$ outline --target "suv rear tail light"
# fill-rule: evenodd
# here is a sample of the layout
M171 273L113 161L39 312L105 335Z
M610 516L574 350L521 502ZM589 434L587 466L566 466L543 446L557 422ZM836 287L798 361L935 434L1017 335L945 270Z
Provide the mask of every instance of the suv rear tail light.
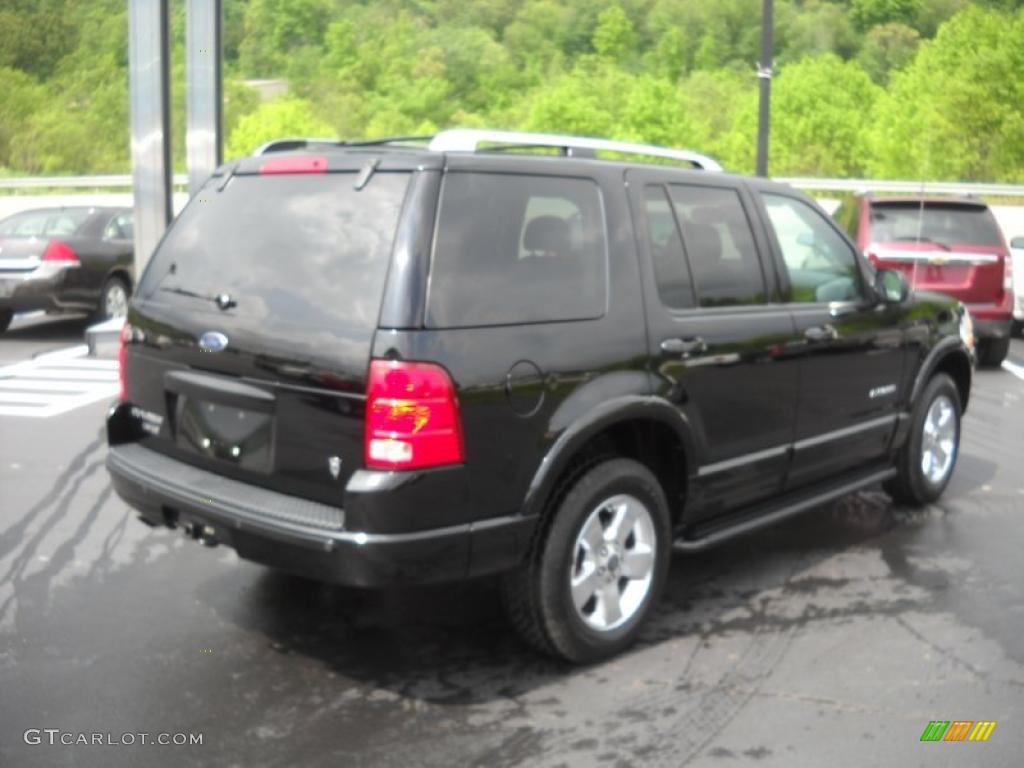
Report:
M393 470L419 469L463 463L464 459L461 419L453 383L445 370L434 364L416 362L373 360L370 365L365 420L364 457L366 468Z
M1009 255L1005 255L1003 259L1004 267L1004 278L1003 285L1004 291L1012 294L1013 290L1013 280L1012 259Z
M126 389L127 385L126 370L126 344L132 334L131 326L126 323L121 329L118 356L119 401L123 402L127 400L127 394Z
M51 240L48 245L42 257L42 261L47 262L62 262L79 264L79 260L74 250L65 243L59 240Z

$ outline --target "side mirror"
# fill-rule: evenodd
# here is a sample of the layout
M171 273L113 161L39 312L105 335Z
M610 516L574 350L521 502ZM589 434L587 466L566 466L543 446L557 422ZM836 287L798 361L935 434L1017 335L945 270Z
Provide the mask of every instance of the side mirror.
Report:
M882 269L877 272L875 280L875 289L880 298L887 303L901 304L908 298L909 288L904 276L898 271L890 269Z
M1014 249L1019 249L1024 250L1024 236L1017 236L1012 239L1010 243L1010 247Z

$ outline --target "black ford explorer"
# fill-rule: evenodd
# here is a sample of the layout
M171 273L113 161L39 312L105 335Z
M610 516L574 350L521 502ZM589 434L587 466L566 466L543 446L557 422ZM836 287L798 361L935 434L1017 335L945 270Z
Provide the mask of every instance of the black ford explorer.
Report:
M363 144L281 141L214 174L172 225L140 281L122 338L122 397L108 418L108 465L117 491L149 524L177 527L206 544L228 544L245 558L320 579L367 587L463 579L500 572L510 620L534 647L578 662L608 656L629 644L657 600L673 550L698 550L879 482L900 502L922 505L939 497L953 472L972 373L971 320L956 301L933 295L910 296L899 273L874 269L814 201L784 185L721 173L712 160L683 151L567 137L452 130L422 145L406 139Z

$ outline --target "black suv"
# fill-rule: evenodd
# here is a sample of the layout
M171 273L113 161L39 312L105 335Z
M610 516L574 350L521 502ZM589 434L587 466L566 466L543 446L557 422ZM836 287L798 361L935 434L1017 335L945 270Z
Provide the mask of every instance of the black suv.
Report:
M881 481L900 501L921 504L940 496L953 471L973 371L969 319L956 301L936 295L910 296L899 273L874 269L814 201L784 185L721 173L711 160L682 151L556 136L462 131L441 133L425 146L406 139L357 144L286 140L218 171L172 224L140 281L122 338L122 398L108 416L108 465L116 490L148 523L172 526L209 545L225 543L248 559L320 579L365 587L464 579L498 572L511 621L538 649L580 662L611 655L631 642L659 595L673 549L698 550ZM644 156L685 161L692 169L640 162Z

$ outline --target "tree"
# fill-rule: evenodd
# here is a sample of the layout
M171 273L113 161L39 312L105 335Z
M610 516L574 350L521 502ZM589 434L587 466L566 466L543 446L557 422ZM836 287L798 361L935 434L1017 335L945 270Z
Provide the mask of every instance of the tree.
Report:
M13 167L24 167L23 159L12 156L11 147L12 141L26 131L30 123L33 112L44 100L44 89L29 75L19 70L8 67L0 67L0 93L4 94L0 102L0 168Z
M862 66L875 82L882 84L887 83L890 72L902 69L913 57L920 42L920 37L916 30L903 24L892 22L873 27L869 32L858 58Z
M292 97L286 97L279 100L262 105L253 112L240 118L237 123L228 140L225 155L229 158L251 154L255 148L272 139L293 136L305 137L314 136L330 136L333 131L327 123L315 115L310 104L303 100Z
M827 53L835 53L845 60L855 55L860 45L860 35L855 31L846 7L835 3L818 0L809 0L801 4L784 3L779 5L775 24L776 36L776 61L779 65L800 60L807 56L815 56Z
M633 26L624 10L619 5L612 5L600 13L598 17L598 24L593 36L593 46L597 53L610 59L621 62L632 54L636 43L636 38Z
M856 27L863 33L875 25L893 22L912 24L922 9L922 0L852 0L850 10L851 19Z
M880 176L934 179L1019 180L1024 173L1024 117L1019 106L1024 102L1024 9L1012 14L969 7L941 26L934 40L922 43L911 65L892 76L890 89L876 102L867 143L870 173Z
M771 124L770 169L772 174L844 176L858 176L863 173L866 159L862 148L864 134L869 125L871 107L882 91L855 62L844 62L832 53L817 57L809 57L783 68L773 82ZM730 134L723 142L725 157L730 166L748 172L753 169L757 114L756 96L752 94L740 113Z

